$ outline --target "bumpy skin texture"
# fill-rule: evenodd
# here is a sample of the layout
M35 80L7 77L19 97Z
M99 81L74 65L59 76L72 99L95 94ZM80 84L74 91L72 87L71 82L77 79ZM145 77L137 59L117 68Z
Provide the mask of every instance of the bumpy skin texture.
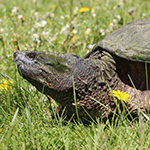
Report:
M87 114L84 109L93 117L103 116L105 117L110 114L110 110L107 109L99 104L94 100L93 101L91 97L95 98L103 104L110 109L114 110L115 104L112 98L109 94L109 88L107 84L109 84L112 90L116 83L117 83L117 79L115 71L116 67L115 66L115 62L110 54L104 52L98 55L102 58L100 62L99 59L90 59L92 58L84 59L79 57L75 55L71 55L61 54L57 55L51 54L44 54L36 52L14 52L14 60L20 74L22 76L37 88L41 92L52 97L52 98L65 107L69 114L71 115L75 113L75 105L73 91L73 81L75 85L76 96L78 111L80 117L84 117L87 118Z
M146 88L150 86L150 65L148 62L145 68L145 61L149 60L149 56L146 54L150 54L148 44L150 34L145 33L149 28L150 19L146 20L142 20L135 22L129 24L119 29L107 37L103 40L97 43L95 47L86 55L85 59L79 57L75 55L59 54L46 54L35 52L14 52L14 60L20 74L22 76L38 89L41 92L45 94L50 96L64 107L66 107L67 115L70 116L76 113L74 97L73 88L75 88L76 98L79 117L84 118L89 118L88 113L92 118L99 117L106 118L111 116L116 107L116 105L112 96L110 96L111 90L119 90L123 92L127 92L131 97L129 103L126 104L128 109L133 113L137 113L140 107L141 111L149 110L150 106L150 91ZM128 54L132 54L135 53L139 55L142 54L141 57L133 57ZM134 51L134 47L135 43L139 49ZM134 84L134 87L130 80L129 75ZM139 43L140 40L145 40L145 42ZM146 43L147 46L144 50L144 43ZM142 36L138 37L140 34L141 32ZM127 34L131 35L129 38ZM133 38L133 36L137 37L139 38ZM131 44L129 39L133 42ZM140 31L138 33L134 31ZM73 87L73 82L75 86Z

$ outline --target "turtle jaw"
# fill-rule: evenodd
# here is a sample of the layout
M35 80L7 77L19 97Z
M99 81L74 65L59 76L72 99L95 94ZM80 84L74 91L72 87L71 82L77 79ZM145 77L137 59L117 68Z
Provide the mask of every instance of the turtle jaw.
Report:
M51 95L51 90L58 91L56 92L65 91L72 87L72 82L69 84L66 83L65 77L69 80L71 80L71 73L70 68L67 67L62 70L55 65L53 67L49 62L48 64L46 59L50 60L54 62L55 60L57 63L57 59L59 62L61 58L63 60L65 59L61 57L56 55L56 58L55 55L45 55L37 52L15 52L14 55L14 61L20 75L34 86L41 92L43 92L43 86L46 90L47 87L47 90L43 93ZM59 63L60 67L62 67L66 66L62 63L62 66ZM67 74L66 72L67 69Z
M29 53L21 52L15 52L14 55L14 60L15 64L17 67L18 71L21 76L25 78L28 77L34 77L40 74L43 71L40 68L40 66L34 62L34 58L40 53L34 52ZM31 55L28 55L29 54Z

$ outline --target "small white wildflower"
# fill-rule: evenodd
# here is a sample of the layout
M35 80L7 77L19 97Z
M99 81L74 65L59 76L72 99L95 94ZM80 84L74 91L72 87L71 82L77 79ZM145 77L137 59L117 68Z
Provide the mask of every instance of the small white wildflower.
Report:
M95 45L96 44L91 44L87 46L89 48L87 49L92 49ZM88 50L87 54L89 52Z
M37 22L34 24L38 27L44 27L47 23L47 21L43 20L41 22Z
M36 89L34 87L30 87L28 91L32 92L32 91Z
M42 34L42 35L46 35L45 36L50 34L50 32L43 31Z
M36 3L36 0L32 0L33 3Z
M91 15L94 17L96 17L96 14L94 13Z
M89 28L87 28L85 32L85 35L89 35L91 33L91 29Z
M61 19L64 20L64 16L60 16Z
M23 15L19 15L18 18L18 19L22 19L20 18L23 17Z
M49 13L50 17L54 18L53 17L55 16L54 13L50 13L50 15Z
M75 34L78 32L75 28L73 31L72 29L72 33Z
M133 12L137 9L134 7L132 7L128 9L128 13Z
M33 33L32 38L35 42L40 43L39 36L38 34L34 34Z
M121 18L121 16L120 15L116 15L116 17L119 21Z
M83 24L87 24L87 21L85 20L84 19Z
M41 41L38 39L35 41L39 44Z
M117 24L118 23L117 19L113 19L113 23Z
M39 39L39 35L35 33L36 34L34 34L31 36L35 39Z
M49 100L45 99L44 98L44 102L47 102Z
M110 26L113 27L114 25L113 21L112 23L111 21Z
M11 30L13 30L12 26L10 29Z
M1 27L0 32L3 32L5 30L2 28Z
M99 31L101 36L104 36L105 35L105 31L102 27Z
M6 12L7 9L5 8L1 11Z
M35 12L34 15L37 19L39 16L39 12Z
M28 35L29 34L32 32L28 31Z
M73 10L73 14L76 15L79 13L79 8L77 7Z
M142 13L143 18L144 17L148 15L146 13Z
M24 50L27 50L26 46L25 48L24 46Z
M109 28L105 30L107 31L105 32L110 33L111 31L111 29Z
M7 55L8 58L12 56L13 55Z
M8 36L8 33L5 33L5 36Z
M15 15L19 12L19 7L17 7L15 6L12 10L12 14Z
M70 26L69 24L65 24L67 25L65 26L61 29L61 33L65 34L63 35L68 35L69 34L69 30Z

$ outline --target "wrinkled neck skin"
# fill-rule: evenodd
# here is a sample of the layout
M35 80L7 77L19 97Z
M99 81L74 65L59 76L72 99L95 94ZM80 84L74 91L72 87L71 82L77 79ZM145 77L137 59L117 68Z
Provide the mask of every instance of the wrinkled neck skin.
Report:
M138 62L124 59L114 55L108 53L108 52L102 50L98 50L89 56L93 58L93 62L98 63L99 69L99 73L98 71L97 76L99 77L98 72L99 74L100 72L101 80L103 77L105 81L104 84L102 84L106 86L106 90L105 91L101 83L103 83L104 82L97 82L100 86L97 88L101 89L93 93L97 93L97 96L91 94L91 96L95 98L98 101L113 111L116 106L113 99L109 96L111 92L110 93L110 89L113 90L119 90L123 92L125 92L131 96L127 105L128 108L131 113L136 113L140 110L145 111L149 111L150 107L150 92L149 87L150 89L150 64L147 64L143 62ZM107 108L107 111L104 107L100 106L99 105L99 109L103 111L102 112L101 116L104 118L110 115L111 115L111 113ZM99 59L99 61L95 60ZM104 96L99 96L102 95Z
M128 104L127 102L127 106L130 111L131 109L133 113L138 111L140 108L143 112L145 110L149 111L150 107L150 89L149 91L150 85L150 64L142 62L139 62L127 60L119 58L116 56L114 56L114 58L116 62L118 77L119 77L118 80L119 81L117 86L115 89L115 90L119 90L125 92L126 92L130 95L131 95L129 102Z

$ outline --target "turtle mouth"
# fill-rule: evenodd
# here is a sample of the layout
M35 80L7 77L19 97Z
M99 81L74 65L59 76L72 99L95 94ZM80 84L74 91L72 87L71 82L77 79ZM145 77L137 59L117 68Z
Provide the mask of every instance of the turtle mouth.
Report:
M41 54L37 52L18 52L18 51L14 53L14 61L16 66L19 66L21 64L31 65L36 64L34 62L36 59L37 55Z
M35 75L41 73L42 70L40 69L40 65L39 63L35 63L37 55L40 53L36 52L15 52L14 55L14 59L15 65L16 65L19 72L21 76L25 76L30 73L35 74Z

